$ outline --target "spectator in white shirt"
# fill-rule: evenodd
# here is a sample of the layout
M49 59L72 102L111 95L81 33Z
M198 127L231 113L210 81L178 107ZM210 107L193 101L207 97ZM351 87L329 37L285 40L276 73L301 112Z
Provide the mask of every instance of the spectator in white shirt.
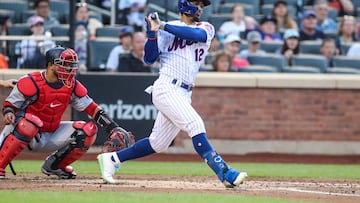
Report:
M244 10L244 6L241 4L236 3L232 8L231 12L232 16L232 20L224 22L220 27L218 32L219 34L225 36L221 38L224 38L229 35L233 34L234 35L240 36L240 33L245 31L247 27L252 27L256 24L256 20L253 18L249 16L245 16Z

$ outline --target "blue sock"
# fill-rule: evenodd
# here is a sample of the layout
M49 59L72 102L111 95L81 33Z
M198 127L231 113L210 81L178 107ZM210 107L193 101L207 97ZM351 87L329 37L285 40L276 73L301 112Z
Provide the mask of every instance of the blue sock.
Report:
M120 161L123 162L125 161L143 157L151 154L155 153L151 146L148 138L145 138L140 140L130 147L127 148L116 152ZM115 161L112 156L112 161Z

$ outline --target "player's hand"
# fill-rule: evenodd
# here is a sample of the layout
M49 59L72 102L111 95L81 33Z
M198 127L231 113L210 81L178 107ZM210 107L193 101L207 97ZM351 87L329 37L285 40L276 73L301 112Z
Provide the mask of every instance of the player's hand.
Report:
M150 13L149 16L145 17L146 27L148 38L156 38L157 32L159 30L161 23L159 19L158 13L156 12L152 13Z
M13 88L14 86L17 82L17 80L15 79L11 79L7 80L0 80L0 86L2 86L8 88Z
M13 124L15 121L15 114L11 112L10 112L8 113L7 113L4 115L3 122L5 125Z

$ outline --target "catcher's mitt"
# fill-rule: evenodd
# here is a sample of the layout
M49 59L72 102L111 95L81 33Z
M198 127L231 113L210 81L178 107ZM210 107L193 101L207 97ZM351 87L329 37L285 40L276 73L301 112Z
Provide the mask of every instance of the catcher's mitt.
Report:
M115 127L110 133L108 139L104 144L102 150L102 152L112 152L121 150L126 148L134 144L135 142L135 138L133 134L132 133L125 130L120 127Z

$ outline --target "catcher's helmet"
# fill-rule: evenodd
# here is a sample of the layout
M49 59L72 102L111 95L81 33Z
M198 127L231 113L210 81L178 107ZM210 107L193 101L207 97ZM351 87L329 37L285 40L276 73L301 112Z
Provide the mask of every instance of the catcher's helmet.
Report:
M190 15L195 15L198 11L198 7L190 2L192 2L193 1L185 0L179 0L178 3L178 9L180 13L182 13ZM201 0L204 4L204 6L207 6L211 4L210 0Z
M47 65L49 62L58 66L57 73L58 79L61 80L66 87L71 87L73 83L73 79L76 73L76 71L78 67L78 57L76 53L73 49L61 47L59 45L58 47L52 48L47 51L45 56Z

